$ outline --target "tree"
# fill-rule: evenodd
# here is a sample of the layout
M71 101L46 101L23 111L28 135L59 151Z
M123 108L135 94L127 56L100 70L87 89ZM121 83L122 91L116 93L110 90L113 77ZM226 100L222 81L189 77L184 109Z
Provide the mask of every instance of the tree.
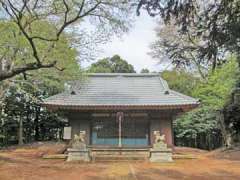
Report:
M12 142L18 137L19 144L22 144L24 142L30 142L34 140L49 140L57 138L57 132L63 130L63 127L66 123L62 117L57 113L52 113L41 107L41 103L43 99L51 95L58 93L63 90L65 80L73 80L78 77L81 73L74 52L73 57L69 56L69 62L64 61L61 63L67 63L68 71L64 71L60 72L58 70L40 69L28 76L27 80L24 80L23 77L20 77L2 82L1 87L3 88L2 95L0 101L1 105L0 112L1 123L0 124L0 133L4 139L4 143L5 145ZM67 55L69 55L72 50L70 49L66 49ZM34 73L39 73L44 75L41 76L35 76ZM63 45L66 46L65 42ZM61 52L59 55L61 56Z
M182 1L176 0L146 0L141 0L138 7L138 13L140 13L140 9L146 9L151 16L160 15L165 23L173 22L177 25L180 32L187 35L190 41L193 41L197 38L201 43L197 48L197 50L201 56L199 56L203 59L205 58L212 62L213 68L216 66L219 61L226 60L221 57L225 57L226 52L239 52L239 43L240 36L238 32L240 27L240 21L239 17L240 11L240 2L237 0L228 1L226 0L217 0L213 2L209 1L198 1L186 0Z
M54 59L58 60L56 64L57 68L52 68L51 70L45 69L40 69L30 72L23 74L25 79L27 74L29 79L31 79L33 83L46 80L50 83L59 85L59 82L62 81L74 78L76 79L80 77L81 72L77 60L77 52L75 48L71 47L71 44L68 39L67 35L63 34L59 40L55 44L54 49L45 54L44 61L46 63L53 61ZM21 66L27 63L31 63L35 61L33 57L31 57L31 52L29 52L29 46L26 40L21 34L13 23L9 22L0 22L0 30L2 30L2 34L3 36L0 40L0 46L5 48L0 49L0 53L4 54L4 60L2 61L2 65L3 71L11 71L12 66ZM50 24L46 22L43 22L39 24L35 24L32 28L39 35L43 34L47 34L51 32L54 27ZM39 43L38 46L38 52L45 52L47 47L43 44ZM17 52L7 51L6 52L6 48L10 46L11 47L15 47ZM62 77L61 81L59 77ZM58 77L58 80L55 78ZM38 75L41 74L41 76Z
M6 44L6 46L2 47L0 57L1 64L7 64L8 68L5 68L0 71L0 80L11 78L19 74L26 74L27 71L54 67L60 70L64 70L64 67L58 67L57 63L59 59L51 59L50 61L46 61L47 55L55 50L57 42L60 40L63 33L67 33L65 29L69 30L70 26L78 22L83 22L84 20L88 20L97 26L98 30L102 29L106 32L112 32L107 34L108 37L113 32L117 34L124 32L128 29L129 21L132 11L131 3L125 1L85 0L76 1L70 0L62 0L58 1L52 0L47 1L43 0L18 1L12 0L0 0L0 13L1 11L3 21L12 24L11 28L7 28L10 34L11 34L12 44ZM25 47L24 51L27 55L21 60L21 64L15 63L15 57L23 52L17 47L14 46L23 43ZM54 27L49 31L45 31L46 22ZM39 29L44 31L40 33Z
M226 143L227 140L225 138L229 136L225 128L229 126L224 126L222 122L219 119L218 110L223 108L225 104L230 98L229 93L234 86L237 80L238 67L237 66L236 58L230 57L227 63L217 68L215 72L209 74L208 81L199 81L190 91L191 95L201 100L201 106L197 109L182 116L176 120L174 124L175 134L175 138L177 145L181 145L194 147L206 149L213 149L218 147L222 145L222 137ZM233 108L230 113L225 113L230 119L240 117L234 115L239 112L237 109ZM235 129L239 124L234 124L234 132L238 133L239 129ZM236 123L240 121L235 120L231 121ZM183 82L182 87L185 87ZM182 83L179 82L180 86ZM188 81L192 82L190 79Z
M211 62L208 61L200 58L198 53L197 48L198 47L200 42L196 39L193 41L190 40L186 34L181 34L178 30L178 26L177 28L174 24L170 24L163 26L160 23L157 29L156 27L157 39L150 46L152 51L149 53L153 58L158 59L160 63L165 63L170 61L177 69L184 69L189 70L195 72L199 74L201 78L206 79L207 73L210 66L211 68ZM215 70L214 68L213 71Z
M14 143L18 142L20 145L24 142L30 142L34 140L47 140L56 139L58 130L62 130L63 127L66 123L58 114L50 112L40 106L42 99L47 96L45 92L36 86L32 85L30 81L28 82L17 82L10 84L10 85L2 100L1 113L0 112L1 120L1 129L0 133L4 136L4 140L3 144L6 145L10 143Z
M181 70L174 69L172 70L166 70L162 72L161 71L161 76L167 81L170 88L177 91L187 95L191 96L193 95L192 93L195 88L196 88L197 84L201 82L200 78L195 76L195 74Z
M208 106L204 106L202 107L197 109L182 116L175 121L174 124L175 141L176 145L181 146L187 146L191 147L211 150L220 147L222 144L222 138L220 128L217 120L216 119L216 111L210 107Z
M205 105L206 106L210 106L214 109L217 110L223 108L227 101L229 101L230 97L230 93L234 87L237 81L238 67L236 59L236 57L232 56L228 58L228 62L220 67L217 68L215 72L209 74L208 79L209 80L205 81L198 82L194 89L192 89L192 96L196 97L200 99L201 99L201 104Z
M91 64L90 69L89 67L88 72L95 73L135 73L135 71L133 65L129 64L126 60L120 59L122 58L118 55L114 55L113 57L109 58L105 58L100 60L95 63Z
M55 50L47 55L46 61L50 60L54 58L58 59L58 65L67 68L63 71L59 71L58 69L40 69L27 73L28 78L24 80L24 76L20 76L0 82L0 120L1 118L0 127L0 136L2 136L2 143L6 145L6 144L18 142L20 145L24 142L30 142L34 140L45 140L56 139L56 133L60 130L61 132L63 127L66 123L61 116L57 113L48 112L48 111L40 106L43 99L51 95L53 95L62 91L64 87L64 82L68 80L73 80L82 78L81 73L81 69L77 60L77 53L76 49L71 47L69 42L65 35L62 35L61 38L56 44ZM21 62L21 55L25 57L27 56L23 53L16 55L15 63ZM53 27L46 23L44 29L39 28L40 33L41 32L47 31ZM3 27L10 27L8 23L2 23ZM39 46L39 51L44 50L45 46ZM0 43L6 42L4 38L0 39ZM20 46L25 49L24 43ZM8 38L9 42L11 42L11 38ZM20 39L21 36L15 36Z
M142 73L150 73L149 69L145 68L144 68L139 72Z
M240 48L240 32L239 34L240 26L240 0L195 1L189 0L179 1L181 0L141 0L138 6L137 12L140 13L140 9L146 9L151 16L160 15L166 24L167 23L173 20L180 30L181 34L187 34L190 40L197 38L202 43L197 48L198 53L201 55L199 59L208 59L211 63L214 70L219 62L226 61L227 54L231 53L236 54L238 64L238 68L240 68L240 54L239 56ZM226 131L224 139L227 146L231 146L240 141L240 128L237 126L240 120L239 116L240 112L238 108L238 103L240 100L237 98L231 98L230 103L227 103L220 114L220 122L223 126L224 131ZM233 91L232 97L236 97L240 90L240 77L238 73L238 77L235 91ZM234 111L237 118L230 118L233 114Z

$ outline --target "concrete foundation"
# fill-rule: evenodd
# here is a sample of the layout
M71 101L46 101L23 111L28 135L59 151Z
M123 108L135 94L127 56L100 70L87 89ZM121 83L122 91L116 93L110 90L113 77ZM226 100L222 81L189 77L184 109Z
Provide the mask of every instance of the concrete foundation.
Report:
M67 160L68 162L71 161L79 161L86 162L90 162L91 159L90 158L89 150L82 150L69 148L67 151L68 151L68 156Z
M167 151L151 150L150 153L150 162L173 162L172 156L172 152L171 150Z

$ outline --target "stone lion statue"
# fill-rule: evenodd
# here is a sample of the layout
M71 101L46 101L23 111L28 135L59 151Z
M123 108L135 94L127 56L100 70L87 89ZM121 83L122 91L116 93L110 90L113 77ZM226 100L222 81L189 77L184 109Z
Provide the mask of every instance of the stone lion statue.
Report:
M160 131L154 131L155 140L155 144L161 143L165 143L165 135L164 134L162 135L161 136Z
M86 132L84 131L80 131L79 135L75 134L73 138L72 145L73 148L80 149L85 148L86 144L85 143L85 138Z
M76 142L80 142L85 143L85 138L86 132L84 131L80 131L79 135L75 134L73 139L75 143Z

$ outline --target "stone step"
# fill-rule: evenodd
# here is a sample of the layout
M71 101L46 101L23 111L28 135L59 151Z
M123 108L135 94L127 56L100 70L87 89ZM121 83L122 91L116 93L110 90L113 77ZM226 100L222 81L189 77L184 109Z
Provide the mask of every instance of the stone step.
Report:
M91 151L100 151L115 152L145 152L150 150L150 148L140 149L136 149L138 148L134 149L130 149L116 148L111 148L113 149L109 148L90 148Z
M139 160L144 161L148 159L150 155L149 150L136 151L134 150L120 150L114 151L107 149L109 150L103 150L105 151L99 150L92 150L91 152L91 156L93 161L122 161Z
M132 156L136 155L141 156L145 156L143 155L147 156L151 153L148 152L91 152L92 155L124 155L122 156L127 155L125 156L131 155L129 156L134 155Z
M114 156L110 155L108 156L94 156L93 155L92 160L96 162L96 161L99 162L99 161L102 162L106 161L107 162L117 162L122 161L120 162L125 161L148 161L149 157L147 156Z
M55 154L51 155L43 155L43 157L41 158L46 159L66 159L68 155L66 154Z

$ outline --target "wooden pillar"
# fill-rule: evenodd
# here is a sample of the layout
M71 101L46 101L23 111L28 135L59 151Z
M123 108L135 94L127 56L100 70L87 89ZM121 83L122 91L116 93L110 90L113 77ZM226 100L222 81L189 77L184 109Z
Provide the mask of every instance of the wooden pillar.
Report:
M119 116L119 147L122 147L122 118L123 117Z
M123 112L118 112L117 115L118 126L119 130L118 128L119 133L118 144L119 147L122 147L122 129L123 115L124 115Z

